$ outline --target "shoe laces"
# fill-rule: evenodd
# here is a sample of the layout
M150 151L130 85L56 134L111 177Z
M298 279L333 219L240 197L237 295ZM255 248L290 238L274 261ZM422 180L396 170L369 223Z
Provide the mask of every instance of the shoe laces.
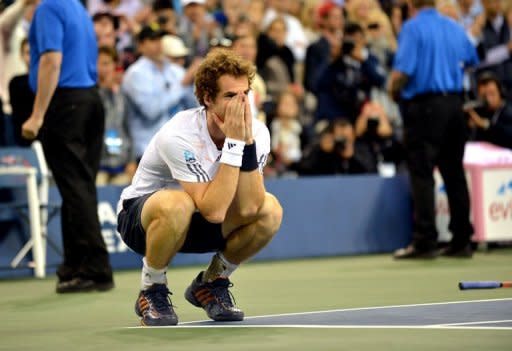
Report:
M158 284L145 291L145 294L157 312L164 314L168 314L171 307L173 307L170 297L172 294L164 284Z
M233 283L232 283L227 279L217 279L211 283L211 292L216 298L218 302L227 307L235 307L236 301L233 295L229 290L229 288L233 287Z

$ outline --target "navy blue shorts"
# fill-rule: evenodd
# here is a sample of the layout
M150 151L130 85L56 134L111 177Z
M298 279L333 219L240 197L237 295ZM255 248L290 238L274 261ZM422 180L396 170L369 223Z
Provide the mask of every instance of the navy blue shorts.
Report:
M179 252L186 253L200 253L221 251L225 249L226 241L222 234L221 224L214 224L207 221L199 212L195 212L192 217L191 221L185 242ZM123 208L118 217L118 224L117 229L126 245L134 251L144 256L146 247L146 234L141 222L141 214L143 206L146 201L152 194L152 193L135 198L129 199L123 201Z

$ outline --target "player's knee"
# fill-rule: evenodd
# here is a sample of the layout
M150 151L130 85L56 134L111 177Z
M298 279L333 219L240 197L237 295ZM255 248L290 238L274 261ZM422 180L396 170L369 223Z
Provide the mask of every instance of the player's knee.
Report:
M153 217L161 223L165 223L171 231L176 231L180 232L189 225L191 217L195 210L195 206L193 201L190 196L183 192L172 192L164 195L159 201L157 208Z
M283 215L283 211L282 207L276 197L271 194L267 193L265 198L264 211L261 221L262 226L267 230L262 232L269 236L269 239L271 239L279 229L281 225Z
M242 219L246 220L247 219L252 219L257 218L258 215L261 209L262 208L257 206L249 207L249 206L240 211L239 215Z

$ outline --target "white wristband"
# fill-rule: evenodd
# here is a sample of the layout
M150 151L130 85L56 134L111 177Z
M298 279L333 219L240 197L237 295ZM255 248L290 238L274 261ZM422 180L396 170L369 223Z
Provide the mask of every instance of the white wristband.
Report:
M226 138L223 146L221 158L220 158L219 162L227 164L236 167L240 167L242 163L243 152L246 142L230 138Z

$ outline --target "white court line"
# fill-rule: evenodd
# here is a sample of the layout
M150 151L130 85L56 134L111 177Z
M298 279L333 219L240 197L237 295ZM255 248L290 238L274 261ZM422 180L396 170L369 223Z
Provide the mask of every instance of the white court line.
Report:
M369 329L436 329L493 330L510 330L510 327L471 327L457 326L457 324L447 324L416 326L399 326L391 325L387 326L383 325L372 326L368 325L234 325L226 324L204 325L188 325L203 322L211 322L211 320L199 320L195 321L183 322L176 326L150 327L141 326L125 327L122 329L167 328L258 328L272 328L276 327L289 328L312 328L335 329L355 329L353 328ZM329 310L304 312L276 314L245 317L245 320L252 319L273 317L294 316L307 315L325 313L329 313L385 309L390 308L400 308L443 305L487 302L512 301L512 298L499 298L497 299L489 299L443 302L402 305L396 305L369 307L353 308ZM474 324L482 324L482 322L475 322Z
M151 327L143 326L125 327L122 329L192 329L215 328L285 328L308 329L417 329L440 330L446 329L455 330L512 330L512 327L490 327L468 326L433 325L416 326L410 325L296 325L292 324L282 325L235 325L225 324L203 325L181 325L175 326L155 326Z
M467 322L453 323L443 324L438 325L440 326L455 326L474 325L482 324L505 323L512 322L512 320L495 320L493 321L485 321Z

